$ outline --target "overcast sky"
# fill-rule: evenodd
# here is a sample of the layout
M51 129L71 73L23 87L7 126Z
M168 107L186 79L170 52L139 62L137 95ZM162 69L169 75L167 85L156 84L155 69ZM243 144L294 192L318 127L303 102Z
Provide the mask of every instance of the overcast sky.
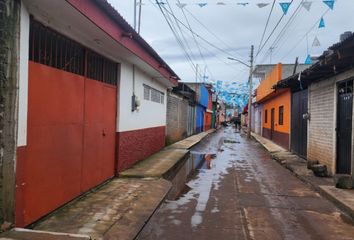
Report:
M255 53L257 53L262 35L272 4L273 0L180 0L181 3L185 3L185 17L177 4L178 0L168 0L175 16L188 27L187 18L191 28L200 38L195 35L195 41L187 28L180 25L185 39L178 33L193 62L194 66L198 63L200 76L207 75L209 80L221 80L225 82L245 82L248 76L248 69L243 65L228 59L228 57L233 57L249 63L250 45L255 45ZM304 63L307 55L307 48L310 55L319 55L330 46L339 41L339 35L345 31L354 31L354 0L339 0L335 2L334 10L330 10L321 0L312 0L312 5L309 12L302 6L295 16L293 14L302 0L294 0L285 16L274 33L256 59L256 64L279 63L293 63L298 55L300 63ZM141 35L160 55L172 68L183 81L195 81L196 75L195 70L176 40L165 19L154 0L143 0L141 26ZM134 11L134 0L108 0L133 27ZM282 15L282 11L279 2L291 2L291 0L277 0L274 8L264 40L266 40ZM277 44L272 44L288 21L288 25ZM324 13L325 28L318 29L319 20ZM311 47L316 36L322 45L318 47ZM262 8L257 7L257 3L269 3L269 5ZM209 3L203 7L199 7L196 3ZM175 21L173 21L172 27L179 31ZM275 47L271 55L268 50L271 46ZM250 3L244 7L237 3ZM315 26L309 33L307 39L305 33ZM162 6L170 11L168 4ZM167 2L167 0L159 0L159 2ZM226 5L217 5L221 2ZM288 20L293 16L292 21ZM171 20L175 19L170 15ZM199 48L202 54L200 57Z

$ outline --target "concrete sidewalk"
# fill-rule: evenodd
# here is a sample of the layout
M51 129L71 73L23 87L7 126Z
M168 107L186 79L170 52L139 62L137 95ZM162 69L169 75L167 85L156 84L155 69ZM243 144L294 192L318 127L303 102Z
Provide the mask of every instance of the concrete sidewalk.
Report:
M52 213L37 223L33 225L34 230L26 229L16 229L0 234L0 239L62 240L101 239L134 239L165 198L171 188L172 183L164 179L169 179L169 174L175 171L183 160L189 156L189 149L197 144L204 138L216 130L210 130L208 131L195 135L167 147L156 154L140 162L120 175L120 177L112 180L76 199Z
M333 178L329 177L316 177L311 170L307 168L307 161L304 159L296 155L277 145L273 142L254 133L252 133L253 138L261 144L265 148L269 151L273 159L277 161L285 167L291 171L300 179L310 185L322 195L331 201L339 208L344 212L348 214L354 220L354 189L341 189L334 187L334 183Z

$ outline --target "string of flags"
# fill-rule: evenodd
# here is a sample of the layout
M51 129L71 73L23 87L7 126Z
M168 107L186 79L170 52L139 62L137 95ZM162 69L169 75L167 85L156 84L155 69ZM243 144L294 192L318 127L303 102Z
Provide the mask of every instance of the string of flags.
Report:
M255 5L259 8L265 8L271 4L270 2L261 2L255 3L246 1L242 2L236 2L218 1L211 3L204 0L204 1L192 3L183 3L179 2L175 4L180 8L184 8L188 5L193 5L198 6L201 8L212 5L217 5L221 6L230 5L236 5L246 7L254 4ZM290 7L293 1L287 0L288 1L280 0L279 5L285 16L287 14ZM303 8L304 8L308 11L310 11L315 0L304 0L301 4ZM332 10L334 10L335 0L321 0L324 4ZM160 0L160 1L155 2L160 5L164 5L168 3L164 0ZM138 2L137 5L145 5L145 3L142 3Z
M213 85L213 90L217 93L219 98L227 104L240 107L245 105L248 101L248 95L249 87L247 82L242 83L236 82L224 82L220 80L219 80L215 82L217 83L212 83Z

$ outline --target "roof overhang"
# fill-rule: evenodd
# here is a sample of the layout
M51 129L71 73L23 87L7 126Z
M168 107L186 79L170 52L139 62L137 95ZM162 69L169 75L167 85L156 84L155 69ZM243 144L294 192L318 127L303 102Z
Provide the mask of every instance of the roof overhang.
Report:
M120 61L134 64L149 76L164 85L168 87L176 86L179 78L174 72L148 44L132 28L106 0L67 0L63 1L51 0L23 0L29 12L34 18L42 23L46 26L50 27L83 45L115 61Z
M307 88L309 84L327 79L349 70L354 69L354 33L350 37L343 41L332 46L320 56L318 62L302 72L298 73L280 81L273 87L276 89L287 88L291 88L292 91L298 91Z

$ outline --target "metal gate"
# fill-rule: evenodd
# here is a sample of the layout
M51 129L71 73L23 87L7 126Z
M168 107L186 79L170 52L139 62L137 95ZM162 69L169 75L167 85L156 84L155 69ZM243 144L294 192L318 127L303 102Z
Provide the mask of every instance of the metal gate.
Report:
M28 82L28 116L26 158L17 162L16 203L16 226L25 226L35 221L91 188L114 176L115 158L116 101L117 64L89 50L69 39L32 20L31 19L30 32L29 77Z
M337 151L336 168L336 172L340 174L351 174L351 162L352 140L352 119L353 97L353 80L338 83L338 93L337 116Z
M303 119L303 115L307 113L308 109L308 89L298 92L292 93L291 116L291 151L292 151L301 156L306 158L307 154L307 119Z
M189 105L188 104L187 113L187 135L189 136L193 135L194 131L195 117L195 108L193 106Z

